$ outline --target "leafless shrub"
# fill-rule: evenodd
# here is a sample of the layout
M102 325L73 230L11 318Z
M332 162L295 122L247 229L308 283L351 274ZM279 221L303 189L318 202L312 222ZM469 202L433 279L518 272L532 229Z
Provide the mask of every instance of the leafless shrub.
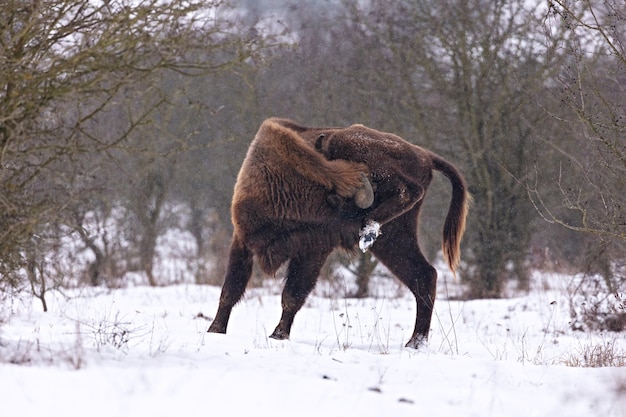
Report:
M619 332L623 331L626 325L626 294L624 290L626 282L623 277L612 281L607 281L605 276L597 275L584 275L575 277L569 289L568 297L570 313L570 326L573 330L582 331L604 331Z
M140 327L134 327L132 319L126 319L117 312L112 318L107 314L99 320L94 321L90 323L82 322L78 322L77 333L81 337L86 335L90 339L97 351L99 351L107 347L111 347L122 352L127 352L130 340L145 336L146 332Z
M615 344L615 340L605 340L596 344L592 342L581 346L573 353L562 362L569 367L622 367L626 366L626 353Z

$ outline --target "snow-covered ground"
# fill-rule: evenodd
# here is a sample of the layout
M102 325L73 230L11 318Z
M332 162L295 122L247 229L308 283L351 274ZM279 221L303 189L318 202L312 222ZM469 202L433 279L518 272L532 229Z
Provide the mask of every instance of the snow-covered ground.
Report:
M81 416L267 416L520 416L626 416L626 367L571 367L598 351L624 364L626 341L624 333L586 333L570 331L565 276L535 275L535 288L528 294L500 300L450 301L440 291L428 346L418 351L404 348L414 322L414 299L389 280L375 286L379 297L359 300L322 296L333 290L322 281L294 322L290 342L268 339L280 315L279 281L271 280L266 288L252 288L233 312L227 336L205 333L217 306L219 287L182 285L159 288L137 287L115 290L92 289L48 294L50 311L44 314L36 299L6 299L0 310L0 403L1 415L39 416L46 415Z

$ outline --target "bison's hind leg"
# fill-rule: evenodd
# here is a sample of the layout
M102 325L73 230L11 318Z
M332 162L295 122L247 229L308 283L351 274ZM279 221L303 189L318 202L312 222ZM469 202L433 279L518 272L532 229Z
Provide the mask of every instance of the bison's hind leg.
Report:
M253 259L253 254L235 234L231 246L227 271L221 293L218 309L215 318L209 327L208 332L219 333L226 333L229 318L233 307L242 297L252 273Z
M417 349L428 339L436 292L437 270L430 265L421 252L417 240L417 207L404 215L383 226L382 234L371 248L372 253L401 281L408 287L415 297L416 301L416 317L414 331L406 346Z
M280 321L278 325L270 337L279 340L289 339L292 325L296 314L302 307L307 297L314 287L316 283L318 275L330 250L320 250L317 248L297 258L291 259L288 267L286 280L282 295L282 313Z

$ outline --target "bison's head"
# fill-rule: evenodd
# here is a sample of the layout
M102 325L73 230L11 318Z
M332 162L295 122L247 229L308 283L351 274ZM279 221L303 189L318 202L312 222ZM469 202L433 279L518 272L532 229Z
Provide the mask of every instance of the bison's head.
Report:
M361 180L362 186L357 189L353 195L355 203L359 208L364 209L371 207L374 201L374 191L370 181L365 173L361 173ZM320 134L315 142L315 149L322 154L329 160L343 159L355 162L361 162L351 156L350 154L343 157L336 155L331 146L330 147L331 141L329 135L325 134Z

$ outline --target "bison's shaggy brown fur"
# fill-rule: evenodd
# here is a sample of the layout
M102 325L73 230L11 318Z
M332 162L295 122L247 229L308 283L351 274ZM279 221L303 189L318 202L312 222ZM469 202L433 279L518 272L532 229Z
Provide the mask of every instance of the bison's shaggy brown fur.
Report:
M264 272L274 273L281 264L290 260L282 299L283 315L271 338L288 339L295 315L314 286L320 269L329 253L338 246L352 251L359 239L359 232L368 224L380 224L382 233L371 246L372 253L393 273L410 288L416 299L417 311L414 332L406 346L417 348L428 335L434 303L437 273L422 255L417 242L418 215L434 169L442 172L452 183L452 199L444 227L443 246L444 256L453 272L459 264L460 243L464 230L469 201L464 179L454 166L433 153L411 144L397 136L358 125L342 128L308 128L285 119L269 119L263 123L251 145L238 177L232 204L232 219L235 227L227 272L217 313L208 331L225 333L232 307L242 296L251 274L254 254ZM373 200L361 197L371 184L375 191ZM363 181L363 172L368 175L369 181Z

